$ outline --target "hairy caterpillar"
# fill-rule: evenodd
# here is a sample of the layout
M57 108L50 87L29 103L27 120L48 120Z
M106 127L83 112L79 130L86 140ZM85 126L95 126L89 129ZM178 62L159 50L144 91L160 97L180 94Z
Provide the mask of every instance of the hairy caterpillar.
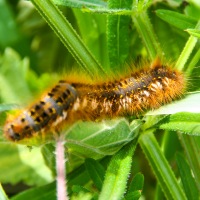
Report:
M120 79L101 83L85 83L62 80L39 100L39 101L22 112L12 120L8 119L4 127L4 134L9 140L16 141L31 137L38 133L47 132L52 129L55 130L59 130L62 124L69 124L79 120L93 120L126 115L137 115L143 111L157 108L163 104L168 103L182 95L186 86L186 82L183 74L180 72L169 67L163 65L159 62L154 62L150 68L144 68L130 74L130 75Z

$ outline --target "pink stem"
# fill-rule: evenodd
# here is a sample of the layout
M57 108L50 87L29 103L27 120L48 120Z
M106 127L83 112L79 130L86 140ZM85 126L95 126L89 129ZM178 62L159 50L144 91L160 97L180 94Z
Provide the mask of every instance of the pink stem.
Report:
M56 157L56 161L57 181L57 199L60 200L68 200L67 191L66 178L65 161L65 154L64 141L62 136L60 136L57 138L56 145L56 153L55 151Z

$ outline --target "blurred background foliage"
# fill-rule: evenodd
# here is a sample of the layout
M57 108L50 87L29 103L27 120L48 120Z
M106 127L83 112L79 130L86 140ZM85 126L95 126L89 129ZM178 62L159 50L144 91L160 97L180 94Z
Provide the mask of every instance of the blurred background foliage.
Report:
M38 13L30 1L6 0L0 0L0 93L1 113L0 120L2 126L4 122L6 114L4 111L25 106L30 102L34 101L43 91L52 86L62 75L75 70L82 70L68 51L51 29ZM19 192L32 186L44 186L29 194L30 196L44 190L46 195L39 198L55 199L55 183L53 182L55 173L55 161L52 152L54 152L54 145L48 144L40 148L33 147L31 158L27 146L16 145L5 142L1 134L0 155L0 181L3 185L7 193L11 196ZM95 57L105 69L116 70L120 71L120 68L128 63L135 62L140 62L141 58L148 58L148 54L130 17L126 16L130 21L126 33L129 37L127 49L123 49L124 55L117 61L119 66L109 60L112 47L107 44L107 18L105 14L81 12L83 11L74 5L70 7L65 7L63 1L54 1L61 4L59 7ZM153 1L148 11L149 16L163 51L163 56L166 60L175 61L179 56L188 38L188 33L183 31L184 27L178 28L162 20L155 12L155 10L162 9L168 9L182 13L190 18L188 28L194 28L196 22L200 17L200 5L191 3L190 6L186 1L176 0L169 0L165 1ZM113 139L119 140L125 142L120 146L113 146L113 151L97 152L90 152L89 148L84 153L80 147L78 154L69 159L68 168L70 172L68 179L70 186L87 182L89 178L85 165L80 165L89 151L89 157L98 159L108 155L113 154L120 148L134 138L137 134L137 130L129 128L126 121L123 118L118 121L110 122L107 126L114 126L113 132L118 132L117 130L125 129L124 136L118 135ZM134 166L132 170L132 175L142 171L145 176L145 180L148 185L143 188L146 195L146 199L152 199L155 193L156 180L149 168L144 156L139 148L136 151L136 156L133 158ZM166 154L167 158L171 162L174 172L177 173L177 166L174 161L175 151L183 151L177 136L174 133L168 144L171 147ZM76 127L68 133L71 140L73 140L71 145L73 150L74 141L78 138L81 140L80 136L73 136ZM109 156L101 160L101 165L106 166L110 159ZM192 75L198 77L199 73L198 67ZM107 130L101 130L103 134L108 134ZM73 188L72 191L81 191L81 189ZM158 141L161 141L161 136L158 134ZM194 88L200 88L198 83L193 88ZM101 1L102 5L106 4L106 1ZM101 124L94 132L98 129L102 129ZM83 126L83 132L88 128ZM87 183L92 188L92 182ZM83 148L87 147L86 142ZM114 64L117 68L112 68ZM90 125L91 129L95 125ZM103 139L96 137L99 140ZM70 146L70 139L68 145Z

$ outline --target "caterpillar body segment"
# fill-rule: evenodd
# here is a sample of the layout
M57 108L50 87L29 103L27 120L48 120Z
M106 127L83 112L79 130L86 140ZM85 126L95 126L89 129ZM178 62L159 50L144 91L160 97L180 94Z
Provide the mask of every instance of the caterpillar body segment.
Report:
M45 133L51 130L58 130L65 124L71 124L79 120L93 120L129 115L137 115L149 109L153 109L157 108L163 104L168 103L175 99L179 98L184 92L186 87L186 82L183 73L158 63L154 63L150 68L143 68L128 75L122 78L99 83L91 82L78 82L62 80L39 100L38 102L23 111L11 120L8 119L4 127L4 134L9 140L16 141L22 140L24 138L29 138L41 132Z

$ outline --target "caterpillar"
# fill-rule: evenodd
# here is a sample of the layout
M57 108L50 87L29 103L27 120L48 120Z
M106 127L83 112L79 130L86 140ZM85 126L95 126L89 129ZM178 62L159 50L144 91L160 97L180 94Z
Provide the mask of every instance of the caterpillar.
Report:
M11 120L8 118L3 128L5 137L9 140L14 141L18 141L25 138L29 138L39 133L45 133L51 130L59 130L63 124L70 124L80 120L93 120L129 115L137 115L149 109L154 109L159 107L163 104L169 103L173 100L179 98L184 93L186 86L186 81L183 73L168 66L163 65L159 62L154 62L149 68L142 68L122 78L104 82L97 83L61 80L36 103L27 108Z

